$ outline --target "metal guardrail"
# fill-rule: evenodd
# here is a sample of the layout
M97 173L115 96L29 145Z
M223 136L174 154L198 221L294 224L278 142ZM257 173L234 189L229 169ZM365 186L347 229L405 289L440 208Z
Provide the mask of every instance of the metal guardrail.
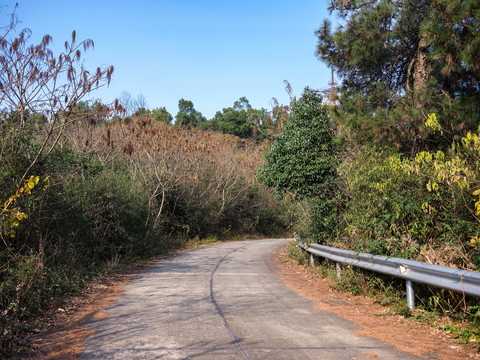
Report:
M406 280L407 296L407 304L410 309L415 307L414 287L412 282L417 282L466 294L480 297L480 272L460 269L430 264L412 260L362 253L335 248L317 244L305 244L296 239L300 247L310 253L310 261L313 266L315 262L314 255L332 260L337 264L337 277L341 276L339 263L342 263L385 274L404 279Z

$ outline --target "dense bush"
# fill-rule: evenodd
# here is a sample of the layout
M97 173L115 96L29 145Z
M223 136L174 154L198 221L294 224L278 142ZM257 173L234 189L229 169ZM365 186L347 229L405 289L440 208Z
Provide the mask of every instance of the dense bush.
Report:
M30 171L34 176L31 184L27 181L19 181L42 140L39 124L15 132L7 126L0 127L4 134L0 148L1 173L0 194L2 201L15 197L7 209L24 215L20 217L6 217L13 212L1 212L0 275L0 338L3 348L15 346L18 334L24 330L24 321L55 304L63 294L77 291L86 277L130 260L149 256L183 244L186 239L212 236L224 239L235 236L256 235L271 236L284 233L293 223L293 212L287 200L275 200L273 191L259 184L254 178L255 170L261 160L261 147L254 142L223 134L177 128L142 117L115 121L101 126L84 122L72 122L66 128L61 143L46 156L40 156Z
M478 269L480 264L477 239L480 231L474 193L480 186L479 165L480 154L477 135L471 133L454 144L448 153L440 151L434 153L420 152L414 159L402 158L396 154L389 154L385 151L370 149L355 154L342 164L341 175L344 182L344 193L347 200L343 214L343 231L338 240L345 246L355 250L401 257L414 258L438 264Z
M320 242L335 238L337 226L337 166L335 145L333 140L334 134L333 125L327 115L327 110L322 104L322 97L318 91L306 88L300 99L293 103L291 113L283 131L277 135L265 155L265 164L260 170L259 179L267 185L273 187L280 193L292 193L301 204L299 211L301 211L302 226L298 229L301 234L308 234Z
M260 172L261 178L266 184L273 187L278 191L290 191L300 198L322 196L331 190L336 173L334 157L333 134L333 127L327 115L327 109L322 106L322 100L320 92L306 88L300 99L293 104L292 113L282 132L276 136L273 143L265 155L266 162Z

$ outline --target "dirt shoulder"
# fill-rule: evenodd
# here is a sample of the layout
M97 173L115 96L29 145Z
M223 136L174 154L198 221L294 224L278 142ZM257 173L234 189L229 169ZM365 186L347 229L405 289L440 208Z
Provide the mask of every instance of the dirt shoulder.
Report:
M124 292L123 286L137 273L159 261L165 256L160 256L148 261L142 261L121 271L95 279L88 290L84 290L81 294L66 298L63 306L45 317L38 320L43 326L32 335L29 340L33 343L34 353L25 357L45 360L62 359L77 359L82 355L84 339L93 333L93 330L82 326L88 318L101 318L106 316L104 309L117 300Z
M301 266L286 255L285 248L276 252L275 261L280 275L287 285L301 294L315 301L319 309L335 313L358 324L363 329L357 335L377 338L384 342L395 346L399 349L429 359L480 359L472 344L456 344L453 338L424 324L396 315L391 315L388 309L367 298L332 290L329 280L320 278L311 269ZM161 260L163 256L147 261L141 262L121 273L97 279L89 291L77 296L67 299L65 306L49 316L44 327L31 336L35 349L34 358L43 360L64 359L78 359L83 351L83 341L93 331L81 325L89 318L106 316L103 310L123 294L123 286L138 272Z
M38 326L27 340L33 345L32 350L29 354L19 358L29 359L33 358L41 360L79 359L84 350L83 341L94 331L82 325L90 318L103 318L107 316L104 309L117 300L124 292L124 286L137 274L172 254L190 251L215 244L216 240L208 242L197 244L193 243L184 249L176 250L145 260L139 261L122 270L118 270L111 274L99 277L92 281L89 288L78 295L67 297L63 306L55 311L37 319Z
M275 261L284 282L291 288L316 302L316 307L321 310L335 313L353 322L362 328L356 335L376 338L401 350L426 359L480 359L473 344L457 344L452 336L435 329L430 326L399 315L395 315L387 308L364 296L355 296L349 293L332 290L333 281L319 277L312 268L302 266L286 255L286 249L282 249L276 253Z

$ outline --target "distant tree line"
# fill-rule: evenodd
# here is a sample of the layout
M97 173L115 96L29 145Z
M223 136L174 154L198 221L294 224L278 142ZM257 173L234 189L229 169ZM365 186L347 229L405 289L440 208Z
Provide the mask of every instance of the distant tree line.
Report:
M124 116L129 116L138 115L150 117L157 121L176 126L182 126L190 129L194 128L214 131L237 136L244 139L251 138L262 140L267 138L278 132L281 127L282 122L277 120L282 108L278 105L270 112L263 108L259 109L253 108L246 97L242 97L235 101L233 106L217 111L212 119L207 119L202 113L195 109L193 102L182 98L178 103L178 111L174 118L170 112L164 107L149 109L144 97L141 93L135 98L129 92L125 91L118 98L119 103L125 110Z

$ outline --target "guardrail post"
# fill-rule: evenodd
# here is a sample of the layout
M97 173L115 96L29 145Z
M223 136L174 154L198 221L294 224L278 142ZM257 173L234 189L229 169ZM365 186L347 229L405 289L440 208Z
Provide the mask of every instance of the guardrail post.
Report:
M314 253L310 253L310 264L312 267L316 266L316 257L312 254Z
M406 280L406 284L407 300L407 305L409 309L414 309L415 307L415 300L414 287L414 283L410 280Z
M403 278L406 282L407 302L408 308L413 309L415 305L414 282L421 283L454 291L473 296L480 297L480 272L436 265L407 259L394 258L363 253L330 247L318 244L306 244L299 242L298 246L312 254L316 257L317 264L322 259L327 259L334 262L336 265L337 278L341 278L341 265L342 263L381 273L399 278Z
M336 274L338 279L341 279L341 267L340 263L336 262L338 263L334 263L336 264Z

